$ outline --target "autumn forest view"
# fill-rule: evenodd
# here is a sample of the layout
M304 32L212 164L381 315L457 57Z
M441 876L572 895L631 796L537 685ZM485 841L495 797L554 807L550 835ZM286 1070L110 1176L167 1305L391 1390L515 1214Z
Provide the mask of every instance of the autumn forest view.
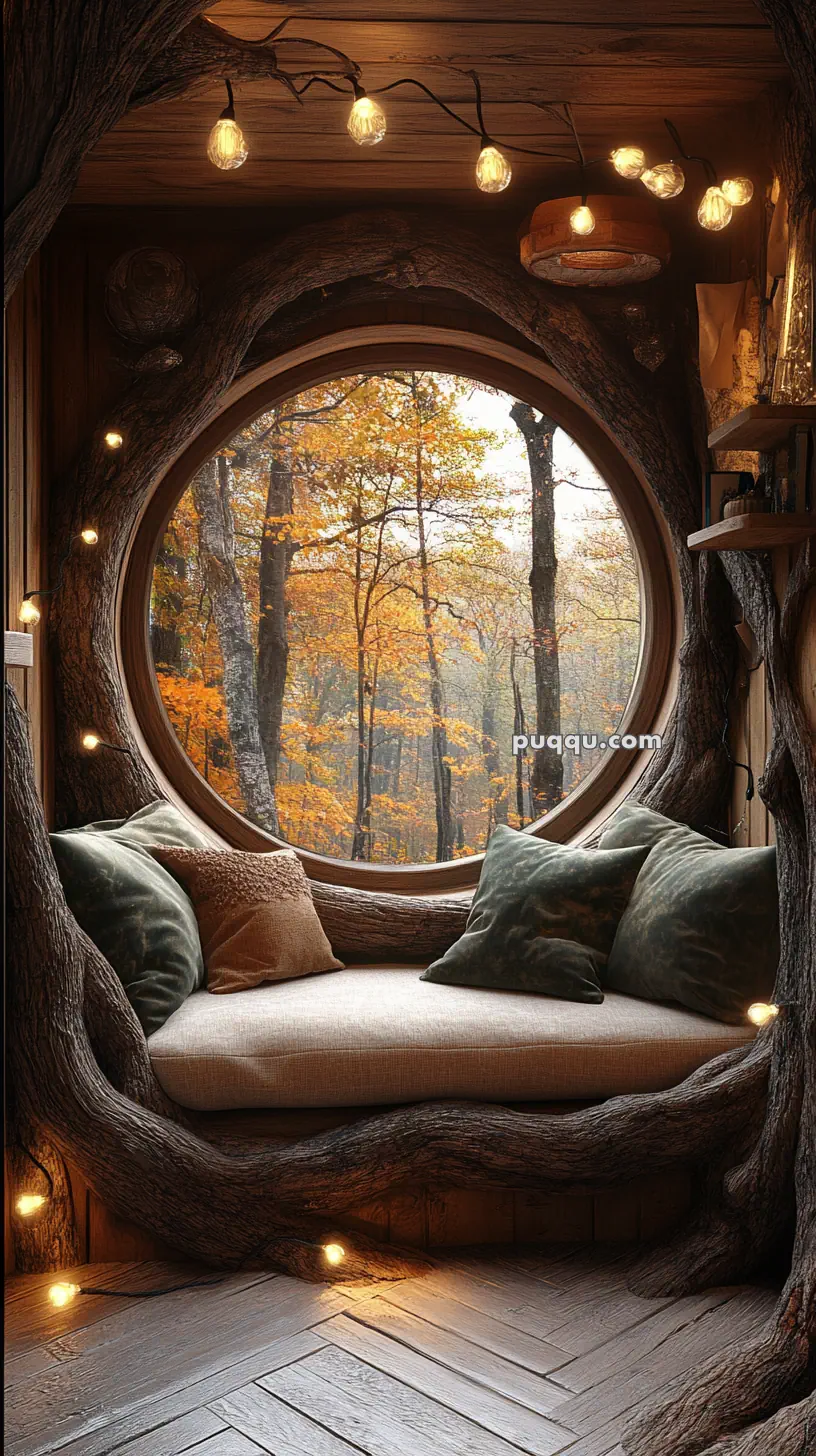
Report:
M337 858L390 863L441 862L483 850L496 824L523 827L547 814L582 782L598 760L599 750L561 753L545 745L513 755L513 734L612 733L619 724L633 683L640 645L640 597L636 562L613 495L574 440L536 408L470 379L427 371L357 373L310 389L261 413L200 469L176 507L155 563L151 603L151 645L163 703L179 742L212 789L250 820L295 845Z

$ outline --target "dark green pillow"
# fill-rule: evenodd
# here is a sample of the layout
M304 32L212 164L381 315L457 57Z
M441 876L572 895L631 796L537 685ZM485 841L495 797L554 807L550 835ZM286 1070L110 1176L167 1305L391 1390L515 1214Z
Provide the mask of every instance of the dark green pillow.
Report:
M195 912L183 888L148 852L152 844L206 849L211 843L171 804L157 800L126 820L103 821L49 836L69 908L116 972L147 1036L157 1030L194 990L205 984L205 972Z
M729 849L638 804L624 805L614 814L600 840L601 850L618 849L636 843L652 846L618 930L602 979L607 988L649 1000L674 1002L726 1023L743 1023L748 1005L771 996L780 954L775 847Z
M561 846L500 825L491 836L464 935L420 977L429 981L541 992L564 999L601 1002L600 971L648 849L632 848L610 853Z

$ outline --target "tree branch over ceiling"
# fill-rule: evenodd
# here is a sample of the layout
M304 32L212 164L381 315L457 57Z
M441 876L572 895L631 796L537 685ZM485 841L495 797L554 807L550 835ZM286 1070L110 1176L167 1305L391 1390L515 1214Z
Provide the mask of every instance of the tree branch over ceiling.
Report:
M235 36L203 18L197 17L161 53L144 73L129 102L128 110L172 98L215 77L229 76L233 80L272 80L285 86L295 100L303 104L294 84L294 78L324 76L349 77L359 75L360 67L341 51L302 38L281 36L278 29L263 41L248 41ZM334 59L325 65L312 66L290 73L281 69L279 48L294 45L318 51Z
M7 303L33 254L44 242L75 187L83 163L95 146L129 111L157 101L171 99L215 77L228 75L233 80L272 80L298 99L293 80L323 76L356 76L360 68L342 52L317 42L280 34L280 26L266 40L250 43L201 18L209 7L205 0L8 0L3 14L6 55L5 258L4 298ZM308 62L287 74L281 65L281 53L297 46Z

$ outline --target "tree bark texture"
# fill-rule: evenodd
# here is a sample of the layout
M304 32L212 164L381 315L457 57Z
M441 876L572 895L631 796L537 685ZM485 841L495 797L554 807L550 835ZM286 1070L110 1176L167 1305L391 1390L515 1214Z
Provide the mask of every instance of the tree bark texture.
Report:
M556 619L556 583L557 571L553 466L553 444L556 422L544 416L537 420L534 408L517 400L509 413L525 441L531 484L531 548L532 564L529 578L533 629L533 653L536 699L536 734L546 736L561 733L559 658ZM533 818L539 819L561 801L563 790L563 759L556 750L545 746L534 749L530 779Z
M6 64L5 245L4 302L8 301L35 252L42 245L74 189L83 161L102 137L131 109L177 96L210 77L272 80L296 95L277 54L295 39L279 40L275 48L241 40L200 17L210 7L207 0L9 0L4 7L4 44ZM317 46L322 64L297 72L302 80L307 75L356 74L358 68L345 56Z
M673 393L631 358L612 335L593 324L571 297L522 275L513 256L489 253L482 239L430 221L397 214L364 214L304 228L240 266L184 346L184 364L169 377L136 379L127 390L115 414L127 446L113 455L96 434L54 494L52 524L55 558L64 539L86 521L94 521L101 535L98 548L68 561L63 586L49 616L55 651L55 693L62 730L57 741L58 808L66 824L133 811L161 791L140 755L83 756L78 745L81 732L92 721L101 735L135 749L115 662L113 604L123 553L147 490L211 417L257 331L277 310L317 288L365 271L406 289L426 283L451 288L477 303L489 296L497 315L541 347L592 409L599 413L648 479L671 527L686 611L677 709L662 750L656 754L642 796L653 808L700 826L722 819L730 768L722 740L723 706L731 676L734 651L728 609L729 591L716 561L690 556L684 538L698 524L699 476L695 446L686 423L677 415Z
M271 833L278 834L277 808L260 734L254 646L247 621L243 589L234 559L234 527L231 508L228 459L221 455L201 467L193 483L193 494L199 521L199 555L204 581L211 601L223 666L224 698L239 785L249 819Z
M713 1156L744 1133L765 1096L771 1044L767 1036L708 1063L679 1087L649 1096L626 1096L568 1116L517 1113L501 1107L438 1102L400 1109L292 1144L270 1143L229 1155L184 1127L184 1113L168 1105L152 1074L146 1044L120 987L107 1004L98 997L98 955L67 910L38 799L25 717L7 684L9 974L10 1009L17 1031L8 1051L18 1111L74 1163L105 1204L191 1256L219 1266L269 1262L305 1277L324 1278L319 1242L339 1235L350 1256L342 1275L402 1277L426 1266L421 1256L375 1245L343 1227L343 1213L403 1182L441 1180L461 1187L509 1187L585 1192L615 1185L642 1174ZM99 1067L88 1031L89 1019L100 1041L106 1014L119 1041L126 1021L130 1062L127 1092L112 1084ZM91 1018L85 1008L90 994L95 1001Z
M782 1405L798 1401L816 1382L816 747L796 678L796 656L800 625L808 597L816 590L816 553L811 539L800 550L780 611L775 598L768 559L764 553L724 553L726 571L765 660L773 713L774 740L759 790L776 823L782 955L773 999L782 1007L771 1031L773 1050L765 1114L735 1161L726 1160L695 1222L665 1250L658 1250L640 1271L637 1285L643 1292L686 1289L743 1278L793 1242L790 1271L775 1317L746 1344L720 1354L703 1369L684 1378L626 1429L623 1444L628 1456L650 1456L657 1448L667 1456L695 1456L719 1437L768 1420Z
M259 610L257 670L259 725L269 782L274 796L277 789L277 779L281 753L281 735L284 699L289 657L287 586L293 547L287 538L279 539L283 532L281 518L290 516L293 508L293 491L290 454L286 440L279 428L274 431L259 568Z

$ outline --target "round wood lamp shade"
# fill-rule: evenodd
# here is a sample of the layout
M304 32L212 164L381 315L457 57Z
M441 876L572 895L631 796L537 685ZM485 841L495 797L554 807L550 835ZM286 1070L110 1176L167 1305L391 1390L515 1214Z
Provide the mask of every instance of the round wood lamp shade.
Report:
M570 215L583 201L577 196L546 201L536 208L520 236L520 258L525 269L536 277L568 286L614 286L646 280L657 274L668 261L670 254L670 238L660 222L655 206L649 198L623 195L591 195L586 200L596 221L593 231L585 236L575 236L570 225Z

